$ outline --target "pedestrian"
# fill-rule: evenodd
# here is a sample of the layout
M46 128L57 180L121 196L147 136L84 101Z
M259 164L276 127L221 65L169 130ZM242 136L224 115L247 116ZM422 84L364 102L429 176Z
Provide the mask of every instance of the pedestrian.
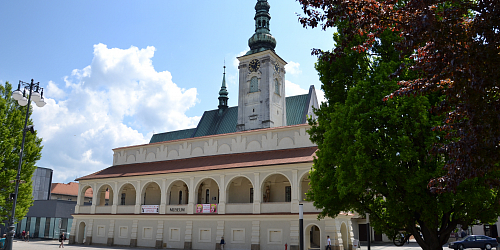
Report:
M64 240L66 240L65 233L63 233L65 232L61 233L59 237L59 241L60 243L59 248L62 248L60 247L64 248Z
M26 232L24 229L21 234L21 237L24 242L25 240Z
M26 239L29 243L29 240L30 234L28 230L26 233Z
M224 237L221 237L220 246L221 246L221 250L224 250L225 242Z
M326 250L332 250L331 247L331 238L330 240L329 236L327 236L327 241Z

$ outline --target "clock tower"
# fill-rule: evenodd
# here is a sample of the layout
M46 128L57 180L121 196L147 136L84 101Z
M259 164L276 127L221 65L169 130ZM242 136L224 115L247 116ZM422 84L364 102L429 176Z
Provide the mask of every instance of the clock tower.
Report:
M239 61L239 89L238 110L237 131L286 126L285 77L285 72L284 67L287 63L276 54L274 50L276 46L276 40L270 33L270 22L271 17L269 13L270 6L267 0L258 0L255 7L256 13L254 18L255 22L255 32L248 42L250 49L245 55L237 58Z

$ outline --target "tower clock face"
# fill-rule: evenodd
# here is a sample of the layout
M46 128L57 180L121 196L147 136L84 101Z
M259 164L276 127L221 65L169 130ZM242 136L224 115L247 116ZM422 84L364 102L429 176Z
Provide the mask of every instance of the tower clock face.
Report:
M274 65L274 69L276 73L280 73L280 67L278 63L275 63Z
M258 59L254 59L249 63L249 67L248 67L250 72L256 72L260 67L260 61Z

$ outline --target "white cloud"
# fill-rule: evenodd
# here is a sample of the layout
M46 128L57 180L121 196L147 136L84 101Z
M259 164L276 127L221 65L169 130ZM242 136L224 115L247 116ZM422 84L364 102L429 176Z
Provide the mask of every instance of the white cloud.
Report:
M236 58L242 56L246 54L248 50L243 50L245 51L242 51L235 56L233 60L233 67L236 69L238 69L239 64L239 60Z
M288 73L292 75L298 75L302 73L302 72L299 67L300 67L300 63L295 63L297 62L290 61L286 66L285 64L285 69L286 73Z
M286 96L292 96L306 94L310 91L308 89L304 89L300 87L300 85L293 83L288 80L285 80L285 88Z
M167 71L157 72L152 64L155 48L150 46L142 50L132 46L128 49L108 48L103 44L96 44L94 48L94 57L90 65L82 69L74 69L69 77L65 77L65 86L61 87L50 81L44 94L47 104L44 108L34 107L33 117L39 137L43 138L44 148L38 166L53 168L55 182L66 182L110 166L112 162L112 148L147 143L153 131L160 132L195 127L201 117L188 117L184 113L197 103L197 90L193 88L185 90L173 83L171 74Z

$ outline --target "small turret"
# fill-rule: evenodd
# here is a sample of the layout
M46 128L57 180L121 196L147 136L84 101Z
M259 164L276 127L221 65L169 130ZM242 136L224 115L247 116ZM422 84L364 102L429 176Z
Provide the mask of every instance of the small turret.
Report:
M218 96L219 101L219 105L218 106L219 110L223 111L224 109L228 108L228 92L226 87L225 74L225 70L226 66L224 64L224 70L222 84L221 88L219 92L219 98Z

